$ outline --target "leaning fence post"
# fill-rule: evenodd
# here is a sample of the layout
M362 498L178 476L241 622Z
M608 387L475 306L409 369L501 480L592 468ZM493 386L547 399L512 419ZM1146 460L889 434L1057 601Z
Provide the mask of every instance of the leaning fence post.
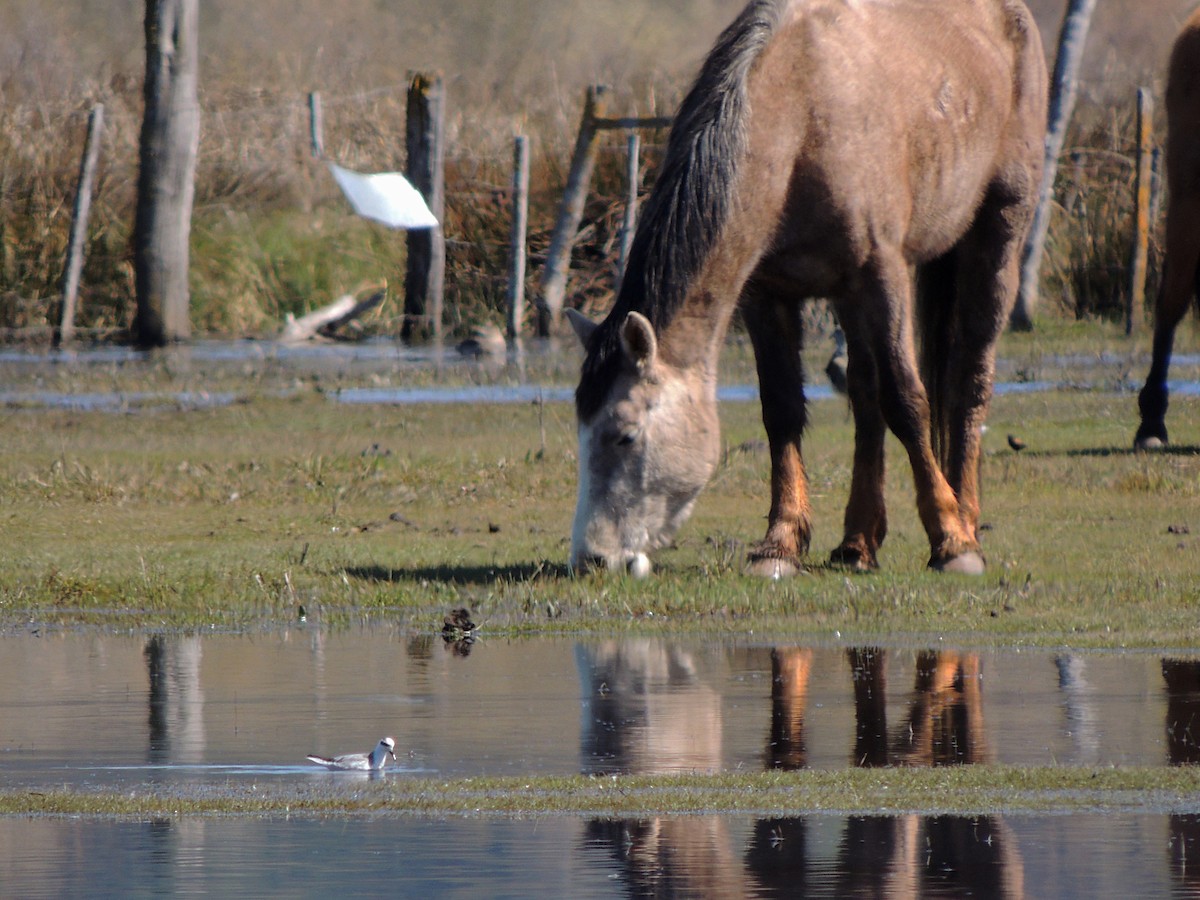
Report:
M627 194L622 225L618 269L615 290L619 292L627 264L636 225L639 181L640 183L640 136L635 132L631 132L627 140L627 161L626 172Z
M313 157L318 160L323 160L325 156L323 141L323 113L320 92L314 91L309 93L308 102L309 108L310 140Z
M81 162L63 279L60 327L56 342L62 344L68 343L74 338L78 291L84 259L89 212L95 171L97 164L104 118L104 106L96 103L89 115L86 142Z
M524 136L516 136L514 143L514 168L512 180L509 284L508 289L507 334L510 339L519 338L522 327L525 298L524 283L525 279L529 176L529 160L528 139Z
M565 188L542 276L541 293L538 304L537 334L542 337L549 336L560 315L565 294L571 251L582 217L589 184L597 153L599 133L595 119L604 115L606 86L592 86L587 91L580 127Z
M1139 88L1137 95L1137 160L1135 202L1135 231L1131 256L1129 293L1126 314L1126 336L1144 321L1145 302L1144 298L1148 256L1149 234L1151 219L1153 168L1153 139L1152 132L1153 98L1149 88Z
M445 258L445 241L443 227L444 201L444 85L440 75L416 74L412 78L407 98L406 130L408 179L422 195L440 225L427 229L415 229L407 231L407 261L402 336L406 341L418 332L430 333L436 342L441 340Z

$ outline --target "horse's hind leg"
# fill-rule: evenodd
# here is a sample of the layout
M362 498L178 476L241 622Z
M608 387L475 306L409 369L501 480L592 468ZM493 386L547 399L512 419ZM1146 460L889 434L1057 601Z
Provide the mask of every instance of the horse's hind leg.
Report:
M933 433L942 469L958 500L961 520L967 535L977 541L980 510L979 470L982 451L982 431L993 392L995 349L1016 297L1020 276L1021 222L1024 214L1021 207L994 200L980 212L975 225L946 261L953 264L932 270L931 279L944 279L943 284L930 284L923 311L926 332L925 369L933 410Z
M831 555L831 563L863 571L878 567L877 552L886 537L887 523L884 489L885 470L884 439L886 428L880 405L878 374L869 345L848 345L847 388L855 423L855 445L850 493L844 516L843 540ZM859 341L860 337L855 329L854 340Z
M1152 449L1166 444L1168 440L1165 418L1168 404L1167 377L1176 329L1184 315L1198 283L1200 256L1200 197L1172 197L1168 213L1165 268L1155 306L1152 362L1146 381L1139 395L1140 424L1134 440L1136 449Z
M801 356L802 332L799 304L766 297L762 291L749 287L742 305L743 317L754 347L759 380L763 422L767 433L771 458L771 504L766 535L749 553L748 572L773 578L794 574L800 565L800 558L808 549L811 527L807 482L801 452L801 439L806 420Z
M874 358L878 381L878 407L887 425L905 447L913 471L919 516L931 544L930 566L942 570L981 572L983 567L975 535L964 527L957 499L934 454L931 436L929 398L917 371L913 330L913 287L910 269L898 248L881 248L863 276L855 302L857 307L839 306L839 313L850 344L851 370L855 365L855 357L868 353ZM857 469L860 463L857 449L855 461Z

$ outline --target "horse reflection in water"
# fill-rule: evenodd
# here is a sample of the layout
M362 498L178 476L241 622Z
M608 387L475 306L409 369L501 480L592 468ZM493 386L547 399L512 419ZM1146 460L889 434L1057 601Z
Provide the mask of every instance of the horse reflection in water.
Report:
M705 682L705 666L690 653L655 640L608 642L595 649L580 649L578 658L585 691L582 751L585 772L643 774L718 770L722 765L721 696ZM773 892L802 896L815 863L808 851L806 819L795 817L766 818L756 822L743 854L735 853L726 816L688 816L590 822L586 837L620 862L633 895L737 897ZM1004 897L1024 896L1023 864L1010 831L998 817L850 816L843 833L838 859L840 893L920 897L936 890ZM851 760L857 766L926 766L983 763L992 758L985 738L979 658L973 654L925 651L917 655L914 685L903 720L892 729L887 720L887 651L867 647L846 652L853 687L856 724ZM767 768L798 769L806 765L806 712L813 651L803 648L771 649L771 712L763 761Z
M582 750L584 773L664 774L674 772L717 772L722 764L721 695L702 678L700 663L692 653L654 639L607 641L595 649L581 648L576 655L585 692ZM667 896L737 897L744 893L740 869L728 831L728 820L718 816L685 816L627 820L596 820L588 823L586 834L589 844L604 846L624 865L633 895L641 895L648 890Z
M983 896L1024 897L1023 865L1010 829L998 817L910 816L853 816L848 819L839 850L839 893L857 896L920 897L934 891L957 891ZM850 759L855 766L935 766L990 762L984 725L979 657L974 654L927 651L917 654L914 684L903 723L891 730L887 720L887 651L875 647L847 650L854 695L855 737ZM801 648L772 649L772 713L766 765L791 770L804 767L804 723L812 650ZM776 818L757 821L746 864L760 885L784 893L803 885L809 865L805 852L806 821L796 818Z
M854 692L856 724L852 763L857 766L932 766L989 762L989 755L983 723L979 658L974 654L926 651L917 655L915 682L905 722L889 736L887 718L886 651L874 647L847 650ZM772 678L772 722L766 757L768 768L799 769L805 765L804 720L812 651L804 648L778 648L771 650Z
M1167 710L1166 719L1166 743L1169 762L1173 765L1195 765L1200 763L1200 661L1185 659L1163 659L1162 672L1166 687ZM1200 822L1200 816L1194 815L1173 814L1170 818L1170 838L1169 842L1171 870L1176 880L1187 892L1187 897L1200 895Z

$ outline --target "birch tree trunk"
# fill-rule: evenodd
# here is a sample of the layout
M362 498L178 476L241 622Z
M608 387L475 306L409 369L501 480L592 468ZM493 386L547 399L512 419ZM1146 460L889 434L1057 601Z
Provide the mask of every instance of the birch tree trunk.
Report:
M1038 299L1038 281L1045 242L1048 235L1051 203L1059 159L1076 98L1079 67L1096 0L1070 0L1062 25L1052 80L1045 151L1045 165L1039 202L1022 257L1019 295L1010 319L1010 328L1015 331L1030 331L1033 327L1033 315Z
M145 29L146 46L145 109L140 139L140 165L133 247L136 289L136 312L133 329L134 341L141 346L157 346L190 338L188 271L190 227L200 120L197 95L198 45L197 36L199 0L146 0Z

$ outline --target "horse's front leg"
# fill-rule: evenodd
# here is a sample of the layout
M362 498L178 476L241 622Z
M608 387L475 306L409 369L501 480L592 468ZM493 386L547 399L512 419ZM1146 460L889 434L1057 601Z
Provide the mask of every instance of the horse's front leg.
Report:
M802 333L799 304L764 298L750 291L743 305L743 316L755 351L764 426L767 433L771 458L771 504L766 535L750 552L747 571L751 574L777 578L795 574L809 545L811 533L811 513L801 449L801 439L806 419L801 355Z
M841 544L831 553L831 563L861 571L878 568L877 553L887 534L887 519L884 492L885 469L884 440L886 427L879 405L877 372L872 355L866 348L849 346L848 351L847 383L855 424L855 445L850 493L844 516L844 534Z

